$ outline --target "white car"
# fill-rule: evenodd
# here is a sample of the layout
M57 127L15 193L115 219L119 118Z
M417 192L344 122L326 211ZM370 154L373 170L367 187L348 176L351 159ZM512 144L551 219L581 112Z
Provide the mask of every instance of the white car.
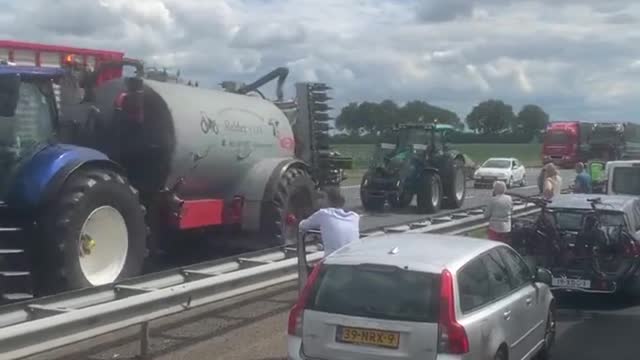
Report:
M492 187L495 181L504 181L509 189L510 188L515 185L526 186L526 169L517 158L488 158L475 172L473 177L475 188L486 187Z
M365 241L354 242L334 252L314 268L289 315L287 344L289 360L413 360L548 359L555 339L555 300L550 290L551 272L538 268L535 275L516 251L504 243L466 237L429 234L388 234Z

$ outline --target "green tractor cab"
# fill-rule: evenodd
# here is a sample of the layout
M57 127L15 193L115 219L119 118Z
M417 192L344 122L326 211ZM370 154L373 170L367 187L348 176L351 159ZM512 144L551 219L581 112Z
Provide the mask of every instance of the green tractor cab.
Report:
M444 205L449 208L460 208L466 196L465 157L462 153L449 148L446 144L446 133L449 128L431 124L402 124L396 126L384 135L381 142L377 144L372 161L362 180L360 190L361 200L365 210L374 211L383 209L386 201L394 208L406 208L411 204L413 197L417 196L418 210L422 213L435 213Z

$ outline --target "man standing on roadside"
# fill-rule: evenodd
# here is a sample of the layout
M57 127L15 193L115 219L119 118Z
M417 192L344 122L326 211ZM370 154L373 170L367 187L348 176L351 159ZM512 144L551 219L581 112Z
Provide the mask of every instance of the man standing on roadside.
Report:
M575 193L587 193L587 194L592 192L592 180L589 174L585 170L584 164L581 162L577 162L575 168L577 174L575 180L573 191Z
M351 242L360 238L359 223L360 218L358 214L352 211L347 211L343 209L345 200L341 193L339 187L331 187L326 190L326 200L328 207L318 210L308 218L303 220L299 224L299 229L304 232L313 229L320 230L323 244L325 257L335 251Z

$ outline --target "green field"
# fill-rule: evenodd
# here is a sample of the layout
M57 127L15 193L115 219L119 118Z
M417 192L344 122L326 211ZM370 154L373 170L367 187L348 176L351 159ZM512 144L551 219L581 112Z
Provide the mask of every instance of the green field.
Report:
M517 158L527 166L541 166L540 156L541 150L541 144L450 144L451 147L464 153L479 165L487 159L491 157L513 157ZM344 155L353 157L354 161L354 169L362 169L367 167L371 159L374 146L367 144L336 144L331 146Z

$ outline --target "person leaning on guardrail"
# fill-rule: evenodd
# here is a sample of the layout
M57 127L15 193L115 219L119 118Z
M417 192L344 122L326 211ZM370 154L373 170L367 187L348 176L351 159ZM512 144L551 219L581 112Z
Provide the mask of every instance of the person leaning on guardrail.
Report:
M489 226L487 232L488 238L491 240L501 241L506 243L510 243L509 237L511 229L511 217L513 209L513 204L511 196L505 194L506 190L506 184L501 181L495 181L493 187L493 196L485 209L484 215L489 221Z
M299 224L299 230L304 231L315 229L320 230L324 251L325 257L329 255L336 250L346 245L351 242L360 238L360 231L359 226L360 216L356 213L352 211L347 211L343 209L345 200L341 193L339 187L329 187L325 192L326 207L319 210L306 219L302 220Z

